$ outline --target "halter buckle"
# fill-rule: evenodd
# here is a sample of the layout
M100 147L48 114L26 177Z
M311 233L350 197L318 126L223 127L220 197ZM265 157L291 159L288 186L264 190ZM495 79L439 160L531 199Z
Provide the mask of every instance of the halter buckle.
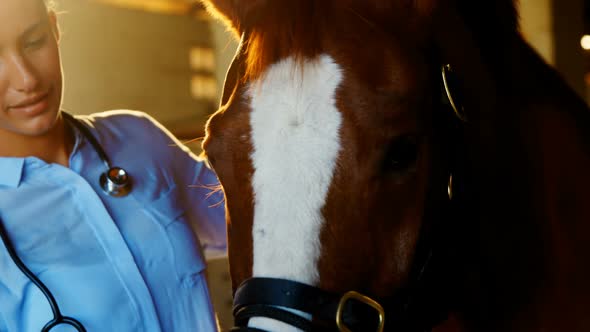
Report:
M336 314L336 324L340 332L352 332L344 323L342 317L346 303L350 300L355 300L362 303L367 305L375 310L378 314L379 318L378 326L376 332L383 332L384 327L384 323L385 313L383 307L379 303L372 299L366 296L354 291L349 291L342 296L339 302Z

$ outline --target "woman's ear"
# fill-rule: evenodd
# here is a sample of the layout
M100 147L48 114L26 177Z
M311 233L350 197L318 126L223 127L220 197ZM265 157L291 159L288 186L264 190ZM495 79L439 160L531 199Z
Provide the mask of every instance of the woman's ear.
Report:
M201 0L201 1L210 13L215 17L223 21L228 28L234 32L236 38L240 38L243 32L253 25L253 24L257 19L257 11L266 0Z

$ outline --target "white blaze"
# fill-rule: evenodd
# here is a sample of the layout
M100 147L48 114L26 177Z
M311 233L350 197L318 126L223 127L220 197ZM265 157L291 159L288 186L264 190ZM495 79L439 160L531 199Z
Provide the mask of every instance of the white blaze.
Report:
M254 172L252 181L254 193L253 256L253 275L259 277L271 277L288 279L316 286L318 279L317 263L321 250L319 235L324 220L321 211L324 205L335 168L340 146L339 132L342 118L335 104L335 95L342 78L341 69L330 57L326 55L304 61L303 68L292 58L288 58L270 67L261 79L251 84L248 91L252 110L250 121L252 132L253 152L251 156ZM285 325L263 318L254 318L249 325L273 331L288 331Z

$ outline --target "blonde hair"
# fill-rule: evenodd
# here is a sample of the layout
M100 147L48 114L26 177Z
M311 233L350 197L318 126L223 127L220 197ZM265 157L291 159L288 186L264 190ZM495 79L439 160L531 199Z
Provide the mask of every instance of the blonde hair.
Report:
M48 10L54 10L56 5L54 0L43 0L43 2L45 6Z

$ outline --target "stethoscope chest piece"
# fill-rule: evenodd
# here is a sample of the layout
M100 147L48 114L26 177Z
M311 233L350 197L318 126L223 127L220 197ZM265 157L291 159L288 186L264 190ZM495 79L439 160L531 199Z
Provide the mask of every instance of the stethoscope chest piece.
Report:
M101 175L99 181L101 187L105 193L111 196L118 197L126 196L131 190L132 185L130 176L123 168L117 167L111 167L109 170Z

